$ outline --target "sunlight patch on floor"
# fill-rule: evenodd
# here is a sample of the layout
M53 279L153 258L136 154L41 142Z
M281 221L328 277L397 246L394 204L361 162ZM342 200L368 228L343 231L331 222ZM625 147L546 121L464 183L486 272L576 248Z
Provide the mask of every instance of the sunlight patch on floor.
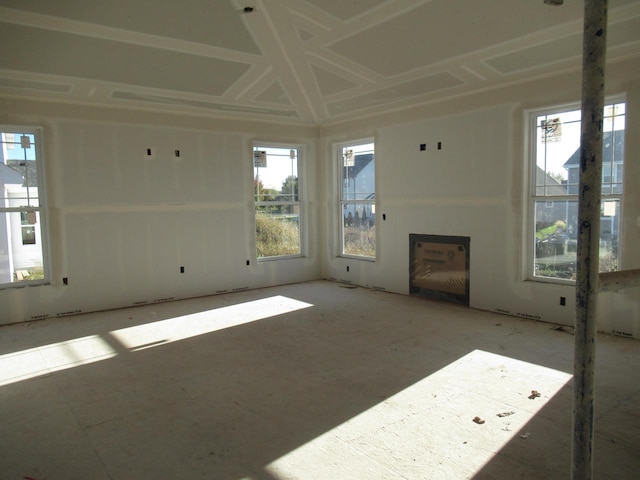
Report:
M138 350L185 339L241 325L310 307L311 304L282 296L274 296L268 298L242 303L207 311L176 317L147 324L130 327L110 332L124 347L130 350Z
M29 349L0 356L0 386L9 384L46 374L112 358L121 353L141 350L229 328L307 308L314 305L283 296L274 296L267 298L181 316L116 330L107 333L87 336Z
M511 440L527 441L526 425L572 377L568 373L480 350L475 350L436 372L267 465L266 471L275 478L282 480L299 478L302 473L314 479L314 471L340 479L374 478L423 478L428 472L428 478L471 478ZM541 395L531 394L534 390Z

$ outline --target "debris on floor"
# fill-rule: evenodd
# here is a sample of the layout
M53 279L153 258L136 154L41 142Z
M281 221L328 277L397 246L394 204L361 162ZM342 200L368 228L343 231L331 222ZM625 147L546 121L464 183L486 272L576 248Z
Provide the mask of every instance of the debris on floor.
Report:
M551 328L551 330L558 331L559 331L573 335L574 333L574 327L559 325Z
M534 399L541 396L541 395L537 390L533 390L532 389L531 394L528 398L530 399Z
M484 424L485 422L485 420L477 416L473 418L473 422L477 423L478 424Z
M497 414L498 417L506 417L515 414L515 411L508 411L506 412L502 412Z
M530 435L530 432L526 432L524 433L518 436L523 439L527 439Z
M342 288L353 289L355 289L358 287L355 285L343 284L339 286Z

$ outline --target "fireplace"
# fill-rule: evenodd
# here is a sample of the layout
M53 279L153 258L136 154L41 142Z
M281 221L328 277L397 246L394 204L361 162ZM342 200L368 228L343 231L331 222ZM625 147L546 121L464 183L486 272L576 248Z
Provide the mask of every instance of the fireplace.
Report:
M410 294L428 298L469 305L469 272L470 258L469 254L470 238L461 236L410 234Z

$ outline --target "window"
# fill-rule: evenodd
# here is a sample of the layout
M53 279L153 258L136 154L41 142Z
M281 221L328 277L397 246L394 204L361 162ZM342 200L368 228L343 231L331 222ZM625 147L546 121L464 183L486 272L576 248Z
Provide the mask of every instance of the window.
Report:
M577 240L578 195L580 158L581 112L577 107L569 110L559 110L534 113L532 120L533 133L532 147L531 216L533 228L531 255L532 277L539 278L575 280ZM618 270L619 260L618 241L620 234L620 209L623 191L622 181L624 164L625 103L613 103L605 105L603 136L603 154L600 244L600 272Z
M38 129L15 129L5 128L0 130L0 140L2 147L0 154L0 287L44 283L48 278L46 255L45 214L42 183L42 162L40 156L40 135Z
M340 199L341 255L375 258L376 252L375 217L375 150L373 141L338 146L338 158L340 169Z
M253 152L254 187L257 259L266 259L287 256L296 256L301 255L301 210L299 188L299 165L301 148L293 146L278 147L259 145L254 145Z

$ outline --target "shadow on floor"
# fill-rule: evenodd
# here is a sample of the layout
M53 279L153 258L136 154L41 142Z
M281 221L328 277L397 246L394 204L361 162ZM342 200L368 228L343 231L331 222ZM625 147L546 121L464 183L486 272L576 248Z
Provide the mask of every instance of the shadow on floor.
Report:
M50 373L0 387L0 402L5 420L0 441L0 469L10 475L2 478L127 479L200 478L281 480L285 477L266 466L434 373L477 348L564 371L570 367L570 336L551 331L548 326L433 302L372 291L343 289L329 282L306 284L115 311L11 327L16 339L0 355L90 335L100 336L118 353L111 358ZM570 387L564 387L526 427L530 434L525 440L517 435L473 478L567 478L570 443ZM110 331L133 326L146 325L178 316L189 322L187 315L272 296L278 294L314 305L304 309L136 351L117 344ZM604 431L598 437L599 454L596 471L605 477L610 461L622 462L623 472L638 472L637 445L625 446L617 433ZM320 478L311 472L296 478Z

